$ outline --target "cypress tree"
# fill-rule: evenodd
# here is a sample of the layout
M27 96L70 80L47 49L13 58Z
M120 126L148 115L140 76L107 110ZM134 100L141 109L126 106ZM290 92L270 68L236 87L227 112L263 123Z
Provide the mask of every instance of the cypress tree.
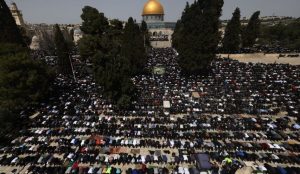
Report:
M51 81L53 78L52 74L47 66L38 60L33 60L29 54L29 50L26 46L25 41L24 43L19 29L16 24L4 0L0 0L0 128L1 126L0 135L0 144L2 144L14 136L11 136L22 124L18 113L24 108L30 105L36 104L41 100L46 97L50 89Z
M123 30L123 23L118 20L109 21L111 25L108 25L107 18L101 13L100 13L95 9L91 7L84 7L82 16L83 22L81 29L85 33L84 37L80 40L79 45L80 53L84 59L89 58L93 64L93 67L96 83L103 87L103 95L116 104L119 109L128 108L131 104L135 92L133 83L131 80L131 76L137 71L136 67L141 64L141 60L145 59L140 55L144 55L143 38L139 27L131 17Z
M242 34L242 37L243 47L251 47L255 44L256 40L259 36L260 32L260 18L259 20L260 11L256 11L251 17L248 24Z
M116 44L118 50L121 46L122 42L123 26L123 22L117 19L114 19L110 21L109 31L108 34L109 34L109 38L115 43L113 44Z
M81 29L85 34L100 35L107 29L108 25L108 21L106 17L105 17L103 13L99 13L99 11L95 8L89 6L85 6L82 11L83 11L81 17L83 21L81 28Z
M69 33L69 35L71 39L72 42L74 42L74 29L72 28Z
M146 63L146 54L144 45L144 41L142 33L140 30L139 26L134 22L133 18L130 17L127 22L125 26L123 38L121 55L126 58L131 66L131 74L133 75L138 73L142 70Z
M228 24L225 30L225 34L223 40L223 51L225 51L227 53L233 53L238 51L240 47L241 41L241 29L240 16L240 12L239 8L236 8L231 19Z
M173 44L179 53L179 63L182 69L184 74L194 74L205 73L207 72L207 68L211 61L215 56L216 49L220 39L219 26L220 23L219 18L221 14L223 4L223 0L199 0L190 5L187 4L180 21L177 23L175 31L173 35L173 40L176 42Z
M181 36L183 27L182 25L182 21L180 20L179 19L176 23L175 27L174 32L172 35L172 46L177 49L179 48L180 39L182 39L185 37ZM186 4L184 11L182 13L182 17L181 17L182 19L184 15L185 16L190 7L189 3L187 1Z
M123 29L123 23L121 21L117 19L114 19L110 21L110 27L111 25L113 29L120 31Z
M57 24L56 24L54 28L55 32L54 41L55 41L56 51L58 58L57 65L58 63L58 68L59 72L65 75L69 75L72 73L71 62L70 62L68 45L64 38L63 34L61 30Z
M10 135L21 126L22 122L20 120L19 114L21 110L28 106L39 103L43 99L47 97L51 84L53 77L51 72L50 74L49 68L39 60L33 60L29 55L28 49L19 45L15 44L9 44L1 43L0 46L0 114L0 144L4 143L6 138L10 139Z
M147 23L144 21L142 21L141 26L141 31L143 35L144 39L143 37L145 44L145 46L148 46L149 48L150 44L150 39L148 29Z
M0 39L0 43L6 43L19 44L23 46L26 46L25 41L24 43L23 38L18 27L17 26L15 20L12 15L9 8L6 3L5 0L0 0Z
M172 46L177 49L178 49L178 46L180 42L180 40L182 37L180 35L182 27L181 24L182 26L181 20L178 20L176 23L175 27L174 32L172 35Z

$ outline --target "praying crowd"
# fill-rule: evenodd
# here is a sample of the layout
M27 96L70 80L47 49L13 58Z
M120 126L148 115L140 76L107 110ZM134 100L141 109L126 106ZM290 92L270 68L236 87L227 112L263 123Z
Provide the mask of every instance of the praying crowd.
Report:
M167 174L234 173L250 167L253 172L276 174L300 174L300 66L285 64L242 63L228 58L219 58L213 61L209 68L210 72L205 76L183 76L178 64L178 54L173 48L153 49L149 52L146 68L151 73L136 76L132 79L139 94L137 100L132 103L133 107L128 110L119 110L99 93L102 88L95 83L92 75L83 72L83 66L79 59L75 61L75 71L76 81L59 75L55 80L58 95L54 96L44 103L40 103L33 115L26 115L30 121L27 129L20 131L20 136L15 138L9 145L0 148L0 172L44 174L66 173L109 174ZM152 72L155 67L159 67L164 70L162 74L156 74Z

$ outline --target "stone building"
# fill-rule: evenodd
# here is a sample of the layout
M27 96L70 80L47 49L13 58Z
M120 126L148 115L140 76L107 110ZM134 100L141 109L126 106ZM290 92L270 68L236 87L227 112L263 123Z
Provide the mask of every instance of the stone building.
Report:
M150 40L152 47L156 48L160 48L171 47L172 43L172 34L173 34L176 23L174 22L165 22L164 20L164 16L165 14L164 9L161 3L157 0L148 0L148 1L144 6L142 13L142 18L147 24L150 36Z

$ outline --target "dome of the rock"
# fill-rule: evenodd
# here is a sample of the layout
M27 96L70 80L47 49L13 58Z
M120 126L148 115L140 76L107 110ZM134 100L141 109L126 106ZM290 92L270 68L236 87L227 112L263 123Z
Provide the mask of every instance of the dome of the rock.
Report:
M160 2L157 0L149 0L144 6L142 15L144 16L147 15L164 15L164 9Z

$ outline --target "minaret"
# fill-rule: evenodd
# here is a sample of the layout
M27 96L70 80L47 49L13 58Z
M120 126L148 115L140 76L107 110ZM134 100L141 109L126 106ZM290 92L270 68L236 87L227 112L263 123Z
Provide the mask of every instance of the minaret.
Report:
M17 25L22 26L24 26L24 23L23 16L20 10L18 10L16 3L12 3L10 9L11 13L15 20Z

